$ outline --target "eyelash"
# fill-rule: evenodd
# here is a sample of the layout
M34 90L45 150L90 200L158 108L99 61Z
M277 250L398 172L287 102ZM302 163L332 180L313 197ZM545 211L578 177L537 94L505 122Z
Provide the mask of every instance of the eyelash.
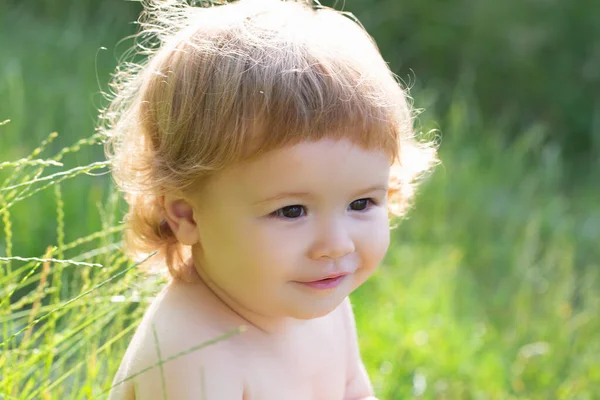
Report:
M279 219L292 220L298 219L306 215L306 207L301 205L291 205L289 206L283 207L269 214L269 218L275 218ZM351 210L354 211L361 212L365 212L374 206L378 206L378 202L372 198L364 198L353 201L350 205L360 201L367 201L367 204L365 208L360 210ZM296 217L288 217L281 215L281 211L292 208L300 208L303 210L302 214Z

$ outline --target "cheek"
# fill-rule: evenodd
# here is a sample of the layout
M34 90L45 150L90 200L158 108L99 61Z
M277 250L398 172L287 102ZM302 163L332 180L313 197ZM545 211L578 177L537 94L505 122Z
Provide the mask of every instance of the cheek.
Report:
M235 229L229 229L226 236L228 246L222 247L222 251L226 252L230 260L234 260L241 268L253 270L255 274L261 274L262 271L271 275L276 275L279 271L283 272L285 266L290 265L291 255L298 244L297 237L291 237L287 230L275 229L273 225L261 220L255 220L249 219L236 225Z
M247 242L252 241L252 235L248 234L246 227L234 218L229 218L229 215L221 213L212 217L207 217L203 219L204 223L200 225L200 242L203 255L208 265L204 266L222 273L229 271L238 269L241 262L248 258L247 250L252 248L252 244Z
M387 252L388 249L390 244L390 232L389 227L387 224L386 226L382 233L382 239L381 239L379 251L380 251L380 261L381 261Z
M297 229L290 226L286 227L263 221L257 222L252 230L252 237L248 243L251 251L258 253L261 259L271 264L278 264L280 269L285 265L289 265L294 256L301 250L303 241L302 236L302 230Z
M381 217L374 221L374 226L368 230L369 234L364 236L364 249L363 249L366 267L373 270L381 262L387 251L390 243L390 231L387 216L384 217Z

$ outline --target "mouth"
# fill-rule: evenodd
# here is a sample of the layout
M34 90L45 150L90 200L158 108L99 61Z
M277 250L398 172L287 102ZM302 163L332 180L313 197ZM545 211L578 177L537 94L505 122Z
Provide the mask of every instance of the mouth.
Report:
M311 288L316 289L332 289L338 286L344 279L348 273L338 274L329 276L329 277L314 281L306 282L298 282L298 283Z

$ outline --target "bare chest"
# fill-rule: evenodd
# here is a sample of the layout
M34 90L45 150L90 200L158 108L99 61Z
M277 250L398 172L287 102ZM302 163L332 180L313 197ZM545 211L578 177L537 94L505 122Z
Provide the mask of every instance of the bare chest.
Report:
M326 323L306 332L291 337L287 340L255 347L243 360L243 375L245 379L245 387L244 400L343 400L346 383L347 350L345 331L335 324Z

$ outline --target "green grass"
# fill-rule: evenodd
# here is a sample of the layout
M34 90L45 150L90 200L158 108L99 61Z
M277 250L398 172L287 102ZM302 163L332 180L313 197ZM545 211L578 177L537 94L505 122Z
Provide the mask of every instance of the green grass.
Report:
M441 164L422 187L413 209L394 231L390 251L378 273L352 295L363 357L380 399L592 399L600 396L600 245L600 189L597 183L600 165L577 175L565 166L560 148L547 141L544 121L534 121L510 142L504 132L512 123L510 116L484 120L472 87L458 81L451 106L436 115L426 112L420 118L423 132L438 127L442 133ZM55 9L51 19L24 7L0 5L0 27L11 35L0 35L0 97L0 121L12 120L0 127L0 379L0 399L86 399L104 396L138 320L163 281L142 276L120 253L120 219L125 205L110 186L103 162L102 150L93 134L95 110L103 102L99 93L113 67L116 41L132 30L129 15L104 11L101 5L93 12L74 8L64 15ZM439 109L437 91L418 82L413 90L418 107ZM96 18L82 18L91 12Z
M466 104L467 93L461 93L450 114L441 119L446 138L441 147L442 166L427 183L410 216L394 231L394 244L384 265L377 275L354 295L364 354L379 394L384 398L405 398L415 394L415 380L427 383L424 398L533 398L595 398L599 393L600 322L596 317L600 309L599 275L598 271L600 226L598 218L598 189L592 185L592 174L566 191L561 162L553 154L553 148L540 146L541 130L524 131L518 141L509 145L503 142L496 127L470 123L465 119L476 113L475 104ZM471 129L486 133L481 140L469 140L463 133Z

